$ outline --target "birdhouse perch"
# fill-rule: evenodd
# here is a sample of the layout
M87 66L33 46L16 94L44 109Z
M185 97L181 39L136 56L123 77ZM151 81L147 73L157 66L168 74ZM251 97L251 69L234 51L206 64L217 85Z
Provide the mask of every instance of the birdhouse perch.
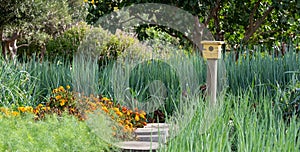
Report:
M210 59L220 59L221 57L221 51L222 47L221 49L222 44L224 44L224 41L201 41L201 44L203 44L203 58Z

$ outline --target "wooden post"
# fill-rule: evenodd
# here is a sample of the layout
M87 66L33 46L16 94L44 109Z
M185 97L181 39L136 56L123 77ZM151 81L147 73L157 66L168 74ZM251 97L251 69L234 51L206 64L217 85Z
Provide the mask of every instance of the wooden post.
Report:
M222 58L221 57L221 45L225 42L221 41L204 41L200 42L204 45L203 48L203 57L207 59L207 84L208 96L210 100L210 103L213 105L217 103L217 67L218 59Z
M211 105L212 104L216 104L217 100L216 98L217 94L217 66L218 60L212 59L214 60L209 60L211 59L207 60L207 81L208 93Z

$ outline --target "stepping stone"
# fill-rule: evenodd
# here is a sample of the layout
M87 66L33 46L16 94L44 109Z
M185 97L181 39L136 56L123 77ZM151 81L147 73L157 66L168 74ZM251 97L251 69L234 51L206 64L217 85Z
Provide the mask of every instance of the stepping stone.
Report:
M165 135L138 135L137 138L138 141L142 141L155 142L164 143L164 145L167 141L167 139Z
M134 141L124 141L126 142L121 142L117 144L122 150L124 152L151 152L149 151L155 152L159 147L159 143L155 142L150 142Z
M145 128L169 128L170 125L165 123L149 123L145 126L143 127Z
M166 128L138 128L134 131L136 135L168 135L168 129Z

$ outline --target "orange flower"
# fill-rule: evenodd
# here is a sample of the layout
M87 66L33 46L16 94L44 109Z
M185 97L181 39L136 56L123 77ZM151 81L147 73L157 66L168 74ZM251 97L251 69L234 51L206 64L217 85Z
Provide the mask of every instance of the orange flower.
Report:
M114 108L112 109L116 112L119 112L119 108Z
M122 115L124 114L119 111L117 111L116 114L121 117L122 116L124 116Z
M127 109L128 111L127 107L123 106L122 108L122 112L125 113L126 113Z
M66 101L65 99L61 99L60 101L60 105L63 106L65 105Z
M141 123L145 126L147 125L147 122L146 123L145 121Z
M25 107L18 107L18 109L17 107L18 111L25 112L26 111Z
M58 100L62 98L62 96L58 95L54 98L57 100Z
M104 111L107 113L109 112L106 106L103 106L102 109Z

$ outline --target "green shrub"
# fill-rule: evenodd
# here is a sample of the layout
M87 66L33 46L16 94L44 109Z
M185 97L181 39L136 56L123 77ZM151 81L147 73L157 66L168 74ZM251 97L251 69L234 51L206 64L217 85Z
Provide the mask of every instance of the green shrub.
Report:
M93 28L88 32L78 50L80 54L77 55L86 55L90 56L90 54L93 58L97 59L99 64L102 65L107 65L105 64L111 61L114 61L131 46L139 43L139 41L134 37L127 34L123 32L117 32L116 34L112 34L105 30L99 27L95 27L97 28ZM139 51L139 48L138 50L135 51Z
M70 59L72 59L73 55L77 50L86 33L90 30L90 26L89 26L84 22L80 22L78 25L71 28L66 31L61 35L54 39L52 39L48 42L46 46L47 50L47 54L46 54L49 59L52 60L55 58Z

